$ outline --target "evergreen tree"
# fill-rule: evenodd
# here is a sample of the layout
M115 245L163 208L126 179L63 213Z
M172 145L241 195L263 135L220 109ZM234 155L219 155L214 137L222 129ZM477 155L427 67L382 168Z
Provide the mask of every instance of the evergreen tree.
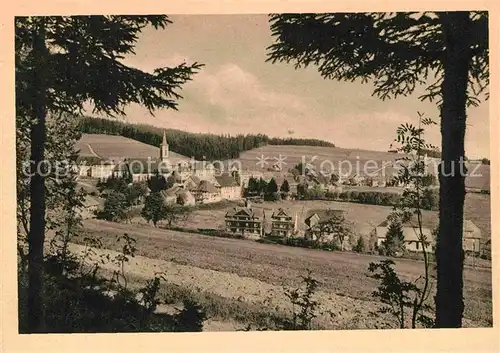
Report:
M165 186L164 184L165 189L170 189L175 183L175 176L171 174L166 179Z
M260 178L258 183L258 190L259 194L263 194L266 193L268 183L262 178Z
M357 240L357 242L353 249L355 252L362 253L366 251L366 247L365 242L363 236L359 236Z
M440 109L442 141L439 179L440 191L440 233L438 237L436 253L437 266L436 327L461 327L464 307L463 298L463 252L462 245L465 190L465 173L451 171L463 170L465 153L464 143L467 107L480 104L480 94L486 92L484 98L488 99L489 69L488 11L455 11L451 12L397 13L342 13L320 14L274 14L270 16L271 31L276 40L269 48L269 60L273 62L294 62L296 69L315 64L323 78L329 79L368 82L372 80L375 88L373 93L383 99L409 95L414 92L418 84L427 84L426 91L420 98L424 100L437 101Z
M280 187L280 191L284 193L289 193L290 191L290 187L288 181L285 179Z
M150 177L147 182L148 186L152 193L154 192L158 192L167 189L173 185L173 183L172 178L168 181L166 180L164 176L156 172L156 174ZM171 176L167 177L171 178Z
M101 182L98 186L99 191L101 192L107 189L115 191L123 194L127 193L128 186L128 182L125 178L112 175L107 179L103 182Z
M128 204L132 205L136 205L139 201L145 197L147 193L147 187L146 183L142 182L138 182L140 183L134 183L127 187L125 194Z
M30 181L30 222L28 262L28 305L29 331L34 332L42 330L44 317L42 299L46 201L46 177L42 166L45 159L47 136L47 115L51 113L59 114L63 112L73 116L81 114L85 103L91 103L95 111L112 116L124 114L124 107L130 103L139 103L152 112L159 108L177 108L176 100L181 98L177 90L202 66L196 63L190 66L183 64L174 68L160 68L151 73L127 66L120 59L134 52L134 46L142 29L149 25L163 29L170 22L166 16L45 16L41 17L15 17L15 60L16 116L30 124L30 158L33 176Z
M401 223L397 221L391 221L387 231L386 238L383 243L383 247L387 256L394 256L405 249L404 240L404 236Z
M325 141L313 139L290 139L270 138L265 135L260 134L256 135L239 135L235 136L200 133L191 133L179 130L167 129L166 136L171 150L187 156L192 156L199 160L220 160L238 158L241 152L260 147L268 144L273 145L302 145L313 146L336 147L333 143ZM137 125L131 126L123 122L117 121L111 121L107 119L88 117L81 118L81 132L86 133L96 133L118 135L129 138L158 147L162 140L163 129L147 125Z
M298 171L299 175L305 175L306 173L306 169L303 163L301 163L303 162L299 163L293 168Z
M256 178L252 177L250 177L248 183L247 189L246 190L249 195L253 195L259 193L259 189L260 187L259 182Z
M308 187L306 183L299 183L297 186L297 198L300 199L304 199L307 197L308 191Z
M278 186L274 178L271 178L271 179L267 185L266 192L266 193L270 194L274 194L277 193L278 189Z

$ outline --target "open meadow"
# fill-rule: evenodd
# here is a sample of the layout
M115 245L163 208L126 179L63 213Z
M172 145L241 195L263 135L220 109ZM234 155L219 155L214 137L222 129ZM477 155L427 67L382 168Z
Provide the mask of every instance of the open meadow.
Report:
M381 305L370 296L378 282L366 275L369 262L382 260L383 257L343 252L329 252L267 244L244 240L226 239L159 229L148 226L127 225L87 219L84 223L85 233L99 237L106 249L117 250L121 247L116 242L116 237L126 233L136 238L139 258L133 260L141 262L136 265L130 264L130 274L145 279L155 271L165 271L171 274L167 277L173 280L177 291L212 299L205 305L210 306L214 296L228 307L240 307L245 303L247 310L261 312L284 307L283 288L299 286L299 277L311 269L313 277L320 281L319 297L334 315L322 315L317 324L321 327L342 328L370 328L391 326L391 319L373 313ZM465 284L464 295L466 303L465 318L468 326L490 326L492 314L491 287L491 271L487 269L475 269L465 268L464 273ZM423 265L420 261L396 259L396 271L406 279L414 279L423 273ZM215 319L245 321L236 310ZM141 272L140 268L150 268L145 272Z
M342 172L346 172L347 165L351 164L353 173L358 169L362 172L366 163L371 163L367 168L367 172L373 172L377 169L382 167L401 158L401 154L387 152L333 147L303 146L272 145L265 146L242 152L238 158L234 160L241 163L243 169L267 173L269 168L281 158L283 171L287 171L303 161L313 164L319 170L329 171L332 164L334 169L341 168ZM80 156L84 157L119 158L157 158L159 154L159 148L132 139L114 135L94 134L83 134L75 146L76 150L80 150ZM474 175L466 178L466 187L479 190L490 190L490 166L470 162L467 166L469 175ZM170 157L177 159L189 160L190 156L186 156L170 151ZM388 176L395 172L393 168L387 167L386 172ZM256 164L263 158L267 158L264 164ZM224 166L231 166L230 161L225 161ZM430 173L436 169L429 169ZM377 167L373 168L374 162Z
M353 172L363 174L366 164L366 172L371 173L375 172L378 168L386 167L385 172L387 176L397 175L396 169L389 167L390 163L402 158L402 154L379 151L375 151L334 147L302 146L276 145L268 145L247 151L240 154L239 160L243 168L249 170L266 170L279 160L282 160L282 170L285 171L304 161L315 166L316 170L331 171L331 166L336 171L340 170L344 173ZM481 190L490 190L490 166L476 163L467 163L467 170L466 187ZM267 158L264 165L256 164L263 159L261 157ZM429 168L429 172L433 173L437 172L437 168Z
M339 209L345 211L345 218L353 224L355 232L366 237L373 229L385 220L392 210L390 206L371 205L347 202L315 200L299 201L284 200L271 202L255 203L251 207L258 209L262 209L266 213L266 217L270 217L273 211L281 207L289 209L294 217L297 213L299 231L304 228L304 220L308 210L315 209ZM491 236L490 195L474 193L467 193L465 203L464 217L471 220L481 229L483 241L487 241ZM232 207L239 204L229 202L219 206L213 206L208 205L202 209L197 209L193 211L185 221L180 223L180 226L194 229L199 228L219 228L224 226L224 217L226 212ZM434 228L438 225L438 211L423 211L426 222ZM137 217L136 222L145 223L145 221Z
M382 304L371 296L379 283L368 275L368 264L385 259L379 256L346 252L331 252L260 243L253 241L212 237L193 233L199 229L225 229L225 212L236 206L241 206L242 202L226 201L217 204L197 205L187 218L178 221L176 226L184 228L183 232L154 228L139 215L139 208L130 225L89 219L84 221L84 233L97 237L103 242L103 249L94 249L96 255L115 257L122 246L116 242L117 237L126 233L137 240L137 256L126 265L132 286L139 286L159 272L164 272L167 280L162 287L162 293L169 303L161 306L160 310L175 311L186 297L195 299L209 315L205 330L213 331L242 329L250 324L253 328L270 327L291 315L290 303L285 290L300 286L300 277L310 270L313 277L321 283L315 297L320 303L320 312L313 325L319 329L391 328L397 326L389 315L377 313ZM251 207L263 210L267 218L265 229L269 230L269 218L278 207L288 209L297 221L299 231L304 231L307 212L316 209L343 209L346 220L352 224L355 234L369 240L369 235L392 211L392 207L348 202L317 200L298 201L283 200L272 202L253 203ZM362 164L368 160L389 161L398 157L392 153L321 147L281 146L266 146L242 153L241 160L244 168L255 168L256 157L263 155L271 160L279 155L290 156L286 161L292 167L300 162L303 154L309 162L312 156L316 156L315 164L327 159L333 162L348 160ZM488 261L481 265L475 260L475 268L467 266L464 271L465 327L492 326L491 265ZM85 134L79 142L82 155L96 155L102 158L144 158L158 156L158 148L118 136ZM483 243L491 238L490 213L490 195L477 193L466 193L464 217L473 221L482 231ZM414 280L423 274L423 261L404 259L396 259L396 269L399 275L408 280ZM484 177L468 181L470 187L489 190L489 166L481 166ZM424 219L428 227L435 228L438 224L438 211L423 211ZM78 186L88 191L95 191L94 182L81 179ZM370 191L401 192L399 188L371 188ZM113 273L112 264L102 264L102 274ZM77 251L82 250L82 237L73 246ZM280 172L263 171L273 176ZM431 288L435 293L435 278ZM471 265L468 257L465 264Z
M159 147L152 146L132 139L116 135L94 134L82 134L82 136L76 144L75 149L80 151L79 155L83 157L99 157L103 159L121 159L125 158L134 159L145 159L150 158L155 159L159 157L160 151ZM169 154L171 158L189 160L190 157L183 156L170 150Z

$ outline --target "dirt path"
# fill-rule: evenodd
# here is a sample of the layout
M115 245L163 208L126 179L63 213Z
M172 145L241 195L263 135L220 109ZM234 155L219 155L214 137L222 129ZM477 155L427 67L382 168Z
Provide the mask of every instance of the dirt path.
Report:
M91 145L87 143L88 144L86 144L88 148L92 155L98 158L100 158L102 157L98 155L93 149Z
M253 278L241 277L236 274L203 269L185 265L180 265L172 262L137 256L129 260L126 266L126 273L146 279L151 278L158 272L164 273L167 283L177 285L195 292L208 292L224 298L230 301L235 300L277 309L282 312L291 313L292 306L285 296L285 287L272 285ZM318 312L322 313L315 322L322 328L376 328L387 324L385 320L372 314L380 306L376 303L336 295L328 292L319 291L315 293L315 298L320 304ZM94 249L95 255L90 259L97 261L100 255L114 257L119 253L105 249ZM71 244L69 249L76 254L81 254L85 247L81 245ZM105 270L112 271L116 267L111 263L106 263L101 267ZM220 323L218 325L227 326Z

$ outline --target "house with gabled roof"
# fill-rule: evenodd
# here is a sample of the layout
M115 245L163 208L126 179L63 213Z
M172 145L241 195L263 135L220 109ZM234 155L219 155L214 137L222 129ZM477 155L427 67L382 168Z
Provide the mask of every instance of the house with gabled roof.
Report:
M464 219L463 224L463 248L465 252L474 253L480 253L482 249L481 239L482 241L481 230L470 220ZM417 221L414 218L403 223L402 227L406 251L421 252L422 250L422 243L420 237L420 228ZM426 247L426 252L433 252L435 248L435 241L433 231L437 228L439 221L437 217L424 216L422 219L422 232L425 238L428 243ZM377 243L378 246L382 246L383 241L385 241L387 232L390 224L387 220L385 220L376 227Z
M294 233L297 227L297 214L295 214L295 220L293 217L289 209L278 208L280 209L275 210L271 216L271 234L275 236L285 237L290 236Z
M242 188L234 176L229 174L225 173L219 176L215 176L215 185L218 189L222 199L231 200L240 200L242 197Z
M183 205L190 206L195 204L195 199L193 194L189 190L185 190L182 186L176 185L168 189L160 191L165 203L168 204L179 204Z
M192 191L197 189L201 181L201 179L195 175L189 175L183 182L184 188L188 190Z
M306 226L305 234L305 238L311 240L320 240L324 242L334 241L335 236L335 224L344 221L344 211L336 209L316 209L314 210L309 210L306 215L304 222Z
M423 247L420 237L420 228L415 220L409 220L401 224L404 239L405 249L409 251L416 252L422 251ZM434 250L434 243L432 231L434 230L428 218L423 218L422 227L421 226L422 232L427 242L425 245L426 252L432 253ZM377 226L375 230L377 237L377 246L379 247L383 246L390 224L389 220L385 220Z
M192 190L194 196L197 203L211 203L218 202L222 200L219 190L208 180L201 180L199 183L197 188Z
M481 253L483 249L482 248L482 243L481 245L482 237L481 231L478 226L474 224L472 220L464 220L463 227L463 248L465 252L474 253Z
M208 180L214 176L215 172L215 168L213 164L209 162L205 161L190 161L191 174L201 179L206 179Z
M196 201L193 194L188 190L186 190L182 188L178 193L177 202L178 204L186 206L190 206L195 205Z
M169 173L170 168L171 168L168 162L150 158L135 158L124 161L127 165L129 174L131 175L133 182L145 181L157 174L165 175L165 174Z
M228 211L225 216L226 229L229 233L238 234L252 238L257 238L263 236L263 221L265 214L262 210L245 207L237 207Z
M125 161L119 161L115 166L113 169L112 176L118 178L120 178L125 177L130 175L129 172L128 167Z
M90 167L90 173L87 169L87 172L88 176L98 179L102 181L106 180L112 176L116 165L116 162L110 159L106 160L102 160L99 164L95 164Z
M178 186L174 186L166 190L161 190L160 193L163 198L165 203L168 204L176 204L180 193L183 189L182 187Z
M92 166L96 166L101 164L103 160L99 157L95 156L78 156L76 160L76 165L74 165L73 170L74 172L78 173L78 177L92 177Z

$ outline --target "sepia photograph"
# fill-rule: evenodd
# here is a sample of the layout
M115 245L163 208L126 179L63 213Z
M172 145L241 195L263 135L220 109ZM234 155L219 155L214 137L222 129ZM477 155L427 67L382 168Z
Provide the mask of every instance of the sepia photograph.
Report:
M490 134L489 11L374 12L295 12L248 14L132 14L17 16L13 21L15 40L15 130L17 218L17 330L19 334L217 332L493 328L491 163Z

